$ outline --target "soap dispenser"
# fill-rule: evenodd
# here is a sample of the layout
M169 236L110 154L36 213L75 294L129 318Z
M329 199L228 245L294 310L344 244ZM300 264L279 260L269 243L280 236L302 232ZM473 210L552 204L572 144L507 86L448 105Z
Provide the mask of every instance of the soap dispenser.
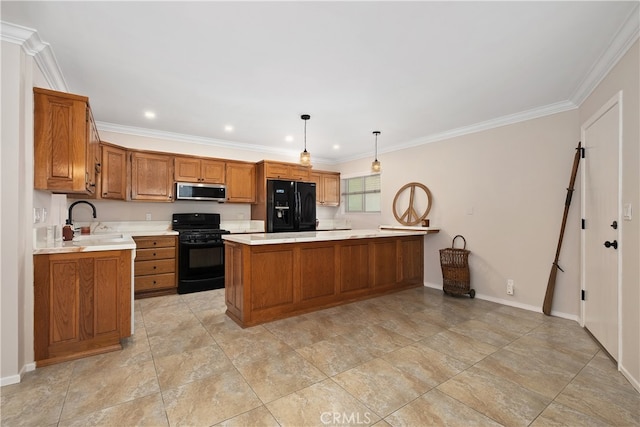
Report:
M70 221L67 219L62 231L64 241L72 241L74 232Z

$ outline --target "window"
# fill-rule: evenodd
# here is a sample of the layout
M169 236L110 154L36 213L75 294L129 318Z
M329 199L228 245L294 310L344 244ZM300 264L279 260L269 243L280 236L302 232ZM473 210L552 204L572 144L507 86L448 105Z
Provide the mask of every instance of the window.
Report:
M345 179L343 188L345 188L344 196L346 201L345 208L347 213L366 212L380 212L380 174L363 176Z

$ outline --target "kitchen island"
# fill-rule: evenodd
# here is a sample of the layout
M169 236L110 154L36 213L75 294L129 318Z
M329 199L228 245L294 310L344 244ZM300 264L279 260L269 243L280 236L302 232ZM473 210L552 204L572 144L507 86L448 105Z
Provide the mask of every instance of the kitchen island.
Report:
M223 236L225 243L225 296L227 308L227 315L243 327L251 326L278 319L371 297L423 285L423 241L426 234L437 233L438 229L426 228L422 230L349 230L285 233L265 233Z

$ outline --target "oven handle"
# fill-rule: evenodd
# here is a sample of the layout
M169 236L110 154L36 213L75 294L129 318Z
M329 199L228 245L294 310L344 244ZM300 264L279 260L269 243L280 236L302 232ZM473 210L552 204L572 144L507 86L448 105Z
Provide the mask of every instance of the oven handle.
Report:
M223 242L222 241L218 241L216 242L201 242L197 243L191 242L179 242L180 247L181 246L188 247L219 247L224 246Z

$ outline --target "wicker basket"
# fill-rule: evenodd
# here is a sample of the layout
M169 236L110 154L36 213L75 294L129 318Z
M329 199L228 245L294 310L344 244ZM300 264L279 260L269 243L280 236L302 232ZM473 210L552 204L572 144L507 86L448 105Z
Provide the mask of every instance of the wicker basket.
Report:
M443 278L443 290L446 294L459 295L469 294L472 299L475 295L475 291L470 288L470 274L468 262L468 258L470 251L466 250L466 239L460 235L456 235L453 239L451 248L440 249L440 259ZM455 242L457 238L461 238L463 242L463 249L455 248Z

